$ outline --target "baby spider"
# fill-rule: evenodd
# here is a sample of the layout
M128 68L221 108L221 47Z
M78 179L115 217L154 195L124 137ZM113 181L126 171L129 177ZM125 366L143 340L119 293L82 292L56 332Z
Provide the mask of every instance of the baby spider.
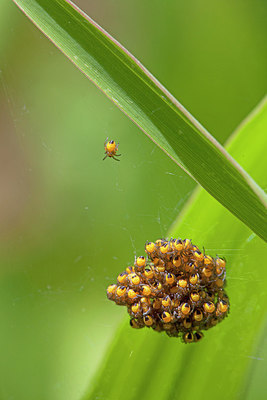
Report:
M118 147L119 143L117 144L112 140L108 141L108 138L107 138L104 144L105 152L106 155L105 156L103 159L104 160L108 157L110 157L116 160L117 161L121 161L116 158L114 158L122 155L120 154L116 154L118 150Z

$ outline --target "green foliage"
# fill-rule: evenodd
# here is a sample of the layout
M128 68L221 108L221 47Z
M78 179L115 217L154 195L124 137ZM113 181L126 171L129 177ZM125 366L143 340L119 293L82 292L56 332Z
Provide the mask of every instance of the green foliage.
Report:
M79 400L87 387L93 385L95 375L125 310L110 303L105 296L106 286L115 280L118 272L133 261L135 255L143 254L144 241L166 236L168 228L182 209L196 183L185 173L133 124L46 39L10 0L0 0L0 92L1 160L0 254L1 264L0 297L1 328L0 333L1 357L0 368L2 400ZM222 143L265 93L267 60L265 49L267 4L259 0L227 2L171 0L163 4L161 0L137 0L133 2L102 0L95 1L75 0L75 2L137 56L205 127ZM249 399L261 399L266 372L266 335L263 331L260 346L255 334L255 351L244 350L243 356L250 362L250 369L245 377ZM154 374L159 373L159 398L169 384L165 368L163 381L161 363L155 368L161 350L157 343L151 342L154 359L149 361L146 353L136 361L136 369L145 368L151 362ZM216 247L212 242L207 251L226 255L230 269L229 253L237 253L240 264L248 257L239 244L227 242L229 231ZM130 330L127 322L126 351L121 359L124 364L126 353L131 359L140 345L139 338L144 334L147 349L154 333ZM103 144L107 136L120 141L121 163L102 161L104 149ZM259 267L253 262L241 276L232 271L228 282L242 288L243 280L251 278L251 270ZM168 368L175 368L182 345L162 335L163 342L175 353ZM260 185L264 182L247 166L250 158L245 151L238 160ZM206 239L201 242L192 231L189 222L183 233L207 247ZM246 320L239 325L240 339L246 341ZM248 322L255 308L244 305ZM260 169L265 170L265 157L258 160ZM262 269L266 258L265 251L260 250ZM234 310L232 301L231 315L219 328L224 329ZM149 388L149 375L140 391ZM126 369L124 379L133 380ZM257 281L249 290L259 289ZM120 380L114 390L120 392ZM214 335L211 331L205 341ZM248 149L251 139L247 138ZM206 229L201 227L198 234Z
M262 238L267 240L267 226L266 195L247 173L235 162L206 130L167 91L138 61L92 20L81 13L67 1L63 0L13 0L25 13L70 59L89 78L164 151L210 193L214 197Z
M84 397L85 400L99 398L136 400L142 397L148 399L183 399L187 400L195 398L218 399L244 399L254 381L246 380L254 363L262 351L262 331L266 317L265 305L267 300L267 278L265 273L266 245L249 230L224 209L205 192L200 190L183 215L170 231L168 236L185 238L190 237L195 244L205 246L207 254L227 257L227 291L230 301L230 313L227 319L207 332L200 343L185 345L178 340L150 331L146 328L141 331L135 331L126 324L117 334L108 357L98 376L96 385L91 394ZM266 175L259 160L263 160L267 143L266 131L267 127L267 101L260 108L232 138L229 149L237 160L242 160L248 171L253 172L259 182L266 188ZM264 381L256 389L258 399L264 398L266 386ZM251 143L251 136L256 140ZM112 302L109 307L115 307Z

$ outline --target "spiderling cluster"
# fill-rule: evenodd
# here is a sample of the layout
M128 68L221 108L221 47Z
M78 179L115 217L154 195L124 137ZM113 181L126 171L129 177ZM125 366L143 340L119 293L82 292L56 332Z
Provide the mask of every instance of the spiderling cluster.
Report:
M155 242L146 242L145 249L148 256L148 261L143 256L137 257L133 266L129 267L117 277L117 284L110 285L107 289L107 296L117 304L126 306L131 317L130 325L134 328L150 327L158 332L165 331L170 337L181 337L185 343L198 342L203 336L202 331L213 327L227 316L229 309L229 300L224 290L226 273L225 268L225 260L218 257L214 258L204 254L188 239L183 240L179 239L160 239Z

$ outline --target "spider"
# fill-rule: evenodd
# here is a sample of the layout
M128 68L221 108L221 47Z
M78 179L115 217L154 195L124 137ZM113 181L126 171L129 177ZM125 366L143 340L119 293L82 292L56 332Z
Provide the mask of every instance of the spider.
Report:
M127 267L123 272L118 275L116 284L109 285L107 289L107 297L117 304L126 306L131 318L130 325L136 329L147 327L159 332L165 331L169 337L181 337L184 343L191 343L200 341L203 336L203 331L211 328L224 319L229 314L229 299L224 290L226 275L226 261L222 258L209 256L202 252L188 239L173 239L159 239L154 242L146 242L145 249L148 259L143 256L135 258L134 266ZM116 145L113 141L115 153L116 153Z
M117 144L112 140L108 141L108 138L107 138L104 144L105 152L106 155L105 156L103 159L104 160L108 157L110 157L117 161L121 161L116 158L114 158L122 155L120 154L116 154L118 150L118 147L119 143Z

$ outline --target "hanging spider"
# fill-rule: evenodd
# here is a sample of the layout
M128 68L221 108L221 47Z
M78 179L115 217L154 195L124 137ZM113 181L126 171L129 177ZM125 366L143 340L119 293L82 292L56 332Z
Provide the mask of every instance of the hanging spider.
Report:
M108 138L107 138L104 144L105 152L106 155L105 156L103 159L104 160L108 157L110 157L117 161L121 161L114 157L116 156L117 157L121 156L121 154L116 154L118 150L118 147L119 143L116 144L115 141L111 140L109 142Z

